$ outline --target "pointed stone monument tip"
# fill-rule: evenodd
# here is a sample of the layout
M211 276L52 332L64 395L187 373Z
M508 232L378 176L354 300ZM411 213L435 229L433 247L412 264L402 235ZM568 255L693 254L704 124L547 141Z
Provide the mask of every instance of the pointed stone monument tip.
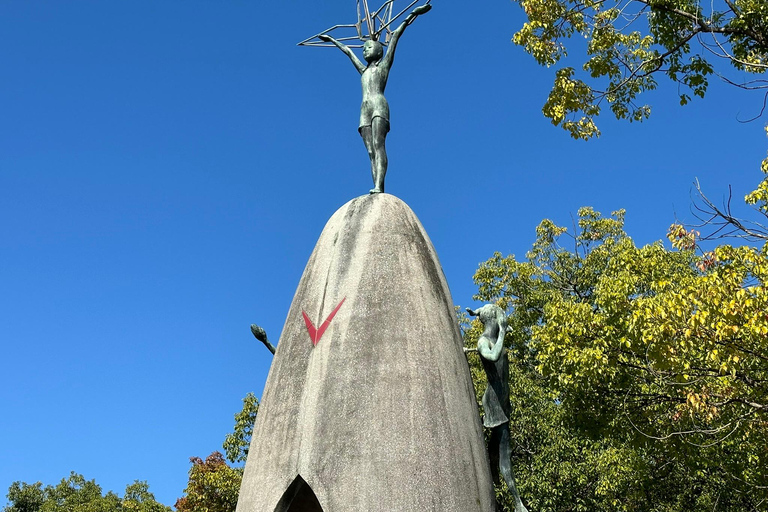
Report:
M435 251L418 218L402 200L385 193L355 198L336 211L326 225L310 257L289 310L263 394L242 483L237 512L488 511L495 509L492 479L472 384L450 293Z

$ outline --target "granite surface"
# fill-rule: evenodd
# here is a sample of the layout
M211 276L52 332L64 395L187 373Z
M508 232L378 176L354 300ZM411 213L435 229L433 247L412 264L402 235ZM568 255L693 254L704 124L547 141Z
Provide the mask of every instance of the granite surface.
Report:
M495 506L490 471L472 385L448 286L433 247L418 219L406 204L390 194L377 194L356 198L339 209L327 223L305 269L289 311L266 384L247 461L237 512L266 512L298 510L351 511L493 511ZM285 493L301 495L306 503L317 501L322 509L290 504ZM314 345L306 319L322 334ZM335 309L336 313L324 331L321 326Z

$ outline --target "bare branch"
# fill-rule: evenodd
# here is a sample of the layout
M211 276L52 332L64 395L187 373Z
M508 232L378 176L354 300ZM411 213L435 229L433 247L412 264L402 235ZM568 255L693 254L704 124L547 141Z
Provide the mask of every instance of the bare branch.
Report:
M703 205L694 203L694 208L706 217L706 219L694 213L702 223L693 227L716 226L715 231L702 237L701 240L713 240L721 238L738 238L750 241L768 241L768 227L758 223L744 220L733 215L731 208L732 190L730 186L728 197L722 208L715 205L703 192L697 178L694 183L695 189Z

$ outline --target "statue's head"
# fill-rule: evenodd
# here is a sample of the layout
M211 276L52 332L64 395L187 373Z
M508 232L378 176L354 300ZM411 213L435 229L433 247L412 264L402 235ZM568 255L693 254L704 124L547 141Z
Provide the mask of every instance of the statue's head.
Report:
M377 41L373 40L367 40L363 46L363 55L365 60L369 63L375 62L379 60L383 57L383 48L382 44Z

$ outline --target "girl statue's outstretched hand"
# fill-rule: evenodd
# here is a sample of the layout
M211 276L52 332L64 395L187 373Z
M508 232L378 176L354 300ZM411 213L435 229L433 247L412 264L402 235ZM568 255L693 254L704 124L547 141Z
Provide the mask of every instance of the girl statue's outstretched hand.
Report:
M432 5L430 4L426 4L415 8L412 12L412 13L418 16L419 15L425 14L427 12L432 9Z

